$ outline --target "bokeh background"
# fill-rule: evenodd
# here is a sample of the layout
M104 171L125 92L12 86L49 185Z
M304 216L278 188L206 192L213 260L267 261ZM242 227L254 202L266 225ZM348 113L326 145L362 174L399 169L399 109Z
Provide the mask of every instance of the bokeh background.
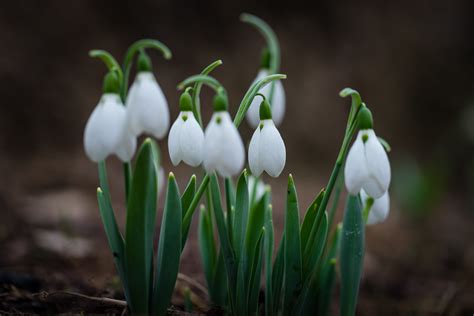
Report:
M287 164L282 177L276 180L265 178L273 187L277 231L282 230L286 175L291 172L296 180L301 208L305 208L327 181L342 139L349 102L337 95L346 86L357 89L373 112L376 132L390 143L393 180L391 212L386 223L367 228L366 258L358 311L362 315L471 315L474 311L474 158L474 78L474 1L314 1L310 4L302 1L195 1L186 3L179 1L34 1L19 0L0 3L0 84L1 88L0 135L0 294L0 311L47 310L31 293L59 290L71 290L93 296L116 295L117 283L113 263L101 225L94 191L98 184L96 165L86 159L82 145L83 130L88 117L100 98L104 65L88 57L88 50L95 48L105 49L121 60L128 46L140 38L157 38L171 48L174 58L166 62L158 53L150 52L156 76L169 102L172 121L178 113L176 84L218 58L225 63L213 73L228 89L231 111L235 112L242 97L257 73L264 41L256 30L238 21L241 11L256 14L271 24L280 40L282 55L281 71L289 76L284 82L287 98L287 113L280 129L287 146ZM194 229L182 258L181 272L204 284ZM124 209L121 164L114 158L110 158L109 170L117 216L123 221ZM165 170L175 172L182 188L191 173L200 172L184 166L173 168L168 159L166 141L160 141ZM203 93L204 118L209 119L211 93L207 89ZM249 141L252 130L244 123L240 129L245 141ZM337 315L337 292L332 310ZM13 287L18 297L10 295ZM181 300L178 290L174 300Z

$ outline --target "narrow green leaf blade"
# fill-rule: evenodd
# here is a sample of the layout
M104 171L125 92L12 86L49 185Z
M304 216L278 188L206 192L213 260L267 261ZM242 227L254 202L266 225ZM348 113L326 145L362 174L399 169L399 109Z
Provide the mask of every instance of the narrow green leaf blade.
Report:
M124 289L124 294L128 302L129 295L128 288L127 277L125 271L125 266L124 241L122 236L117 225L113 209L110 207L110 203L107 203L106 199L102 191L99 187L97 190L97 196L99 207L100 213L110 248L112 252L115 264Z
M363 267L365 240L364 224L362 214L361 205L358 197L350 195L347 199L343 222L341 245L340 271L341 277L340 316L354 316L358 298L359 285Z
M182 208L179 190L174 175L170 172L168 183L167 193L164 211L162 219L156 264L156 269L154 287L152 302L152 315L165 315L169 305L178 274L181 251Z
M138 154L136 165L134 172L127 210L126 234L125 239L125 251L127 278L129 284L130 306L133 313L147 314L148 310L151 275L150 276L151 268L153 245L153 235L154 221L151 222L156 215L157 197L157 172L154 157L153 142L148 138L142 145Z
M292 176L290 174L288 181L287 201L285 219L285 282L283 314L288 315L291 311L302 286L302 266L299 219L299 214L297 196Z
M342 224L339 224L335 231L330 247L325 257L323 265L319 272L318 282L317 287L317 298L316 302L317 306L317 315L323 315L321 316L329 315L330 312L331 300L334 291L336 280L336 269L337 257L339 253L340 248L340 244L342 229Z
M230 289L235 289L237 272L237 265L235 260L235 256L232 250L228 235L222 206L220 198L220 191L218 183L217 177L214 172L210 179L210 187L212 199L212 203L214 210L214 215L216 222L218 233L225 264L226 270L228 277L228 285ZM232 303L232 291L231 294L231 305Z
M272 267L272 263L274 243L274 234L272 216L272 206L270 205L267 209L265 223L264 249L265 255L265 280L266 285L265 298L265 314L269 316L273 315L273 298Z
M234 241L234 248L237 260L241 261L240 260L244 245L245 235L247 225L249 208L249 194L247 184L247 174L245 169L240 176L237 183L235 211L233 231Z
M317 225L317 221L318 217L317 215L322 214L323 210L318 214L319 207L325 193L323 188L318 195L308 208L303 220L301 228L301 240L302 250L306 249L308 241L310 237L310 234L314 225Z
M191 204L192 201L196 192L196 176L192 175L190 179L186 188L181 197L182 213L183 220L186 212ZM183 250L187 239L190 227L191 222L186 223L186 225L183 221L182 225L183 225L182 230L182 248Z
M285 238L283 234L281 239L275 260L273 265L272 276L272 284L273 300L272 298L274 309L273 307L273 312L276 316L280 308L282 302L282 298L281 294L283 286L284 275L285 253L284 248L285 250Z
M250 287L248 293L248 315L258 315L258 302L260 290L261 279L263 256L264 258L264 249L265 229L266 228L262 227L260 235L257 242L254 256L250 271Z

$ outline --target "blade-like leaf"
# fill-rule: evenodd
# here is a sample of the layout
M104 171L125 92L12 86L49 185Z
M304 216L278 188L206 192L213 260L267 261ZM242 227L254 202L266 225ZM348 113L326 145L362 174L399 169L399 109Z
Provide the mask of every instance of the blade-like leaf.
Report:
M250 287L248 293L248 315L258 315L258 302L260 289L261 279L262 265L264 253L264 245L265 229L266 228L262 227L260 236L257 242L254 256L253 261L250 272Z
M124 289L124 294L128 302L129 293L128 295L128 287L125 270L125 266L124 241L122 236L117 225L113 210L109 205L111 203L107 203L101 188L97 188L97 196L99 207L100 213L106 234L109 244L111 250L113 255L115 264Z
M187 209L189 208L194 197L196 190L196 176L192 175L190 179L186 188L181 197L182 213L183 221ZM183 223L182 232L182 248L183 250L188 236L188 235L191 222L190 222L186 224Z
M154 155L153 142L148 138L141 147L138 155L133 177L130 194L128 202L125 243L125 253L127 277L129 287L130 303L130 307L133 313L137 313L144 314L148 313L149 296L151 277L151 268L153 248L153 241L154 219L156 215L157 201L157 173Z
M235 211L233 231L234 241L234 250L236 255L236 259L240 261L242 251L244 244L246 230L248 218L249 204L249 196L247 184L247 174L245 169L240 176L237 185Z
M285 250L285 238L283 234L281 239L275 260L273 265L272 276L273 308L273 312L276 316L280 308L282 302L282 298L281 294L283 286L284 275L285 253L284 248Z
M328 231L328 220L326 212L322 212L322 218L318 222L315 237L310 247L309 245L308 253L304 255L303 260L303 274L308 275L312 274L316 267L325 247Z
M350 195L347 199L343 222L341 245L340 264L341 283L340 312L340 316L354 316L358 297L359 285L363 267L365 235L364 229L365 227L363 220L360 201L358 197Z
M317 315L323 315L321 316L329 315L332 295L334 291L336 279L336 269L337 257L339 253L341 236L342 228L342 224L339 224L335 232L329 249L325 257L323 265L319 272L319 276L317 282L317 298L316 302L317 306Z
M323 188L318 195L308 208L303 220L301 227L301 240L302 250L306 250L307 243L313 226L317 221L318 210L322 200L325 193L325 191Z
M265 255L265 280L266 285L265 298L265 314L269 316L273 315L273 298L272 267L272 262L274 242L274 236L272 216L272 209L271 204L267 209L265 223L264 249Z
M227 230L229 237L228 237L232 246L234 242L233 241L233 220L235 209L235 190L231 179L226 177L225 182L225 188L226 200L227 212L226 216L227 224Z
M210 180L210 187L212 199L212 203L214 210L214 215L216 222L217 228L225 265L228 278L228 285L230 289L234 289L235 289L237 272L237 265L235 260L235 256L232 250L227 231L224 215L220 198L220 191L218 183L217 176L213 174ZM233 303L232 290L230 292L231 306Z
M227 278L224 259L222 250L217 257L217 261L213 272L212 287L212 295L213 303L225 309L228 305L228 295Z
M288 182L287 200L285 222L285 283L283 313L284 315L288 315L291 311L297 297L298 296L302 286L302 267L301 248L300 237L299 214L297 197L293 179L290 174Z
M169 305L178 274L181 251L182 213L182 209L181 200L178 187L174 175L170 172L168 183L167 193L164 211L162 219L156 264L156 269L154 287L152 302L152 315L165 315Z

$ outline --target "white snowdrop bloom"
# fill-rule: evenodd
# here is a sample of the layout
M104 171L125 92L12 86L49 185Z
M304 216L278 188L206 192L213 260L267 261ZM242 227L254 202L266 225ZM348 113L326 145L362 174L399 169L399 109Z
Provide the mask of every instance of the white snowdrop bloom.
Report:
M281 173L285 165L286 159L286 149L283 140L272 119L265 119L260 122L253 135L249 146L248 157L250 169L254 176L258 176L265 170L271 177L278 177Z
M388 215L389 211L390 204L390 200L388 190L379 198L375 199L369 213L367 220L367 224L370 225L384 222ZM363 208L366 208L367 200L370 198L364 190L361 190L360 193Z
M259 179L255 177L250 175L249 177L248 175L248 184L249 196L252 201L252 195L255 194L254 199L255 201L259 201L263 196L265 192L265 186L264 182Z
M367 194L376 199L380 198L388 189L391 177L391 171L387 153L378 139L373 129L364 129L359 131L357 138L350 150L347 157L344 173L347 190L353 195L358 194L363 188Z
M204 167L207 172L217 171L221 177L229 177L238 174L243 168L245 160L245 151L243 143L237 129L233 123L229 114L227 111L216 111L213 115L205 131L204 138L204 149L203 159Z
M152 72L146 71L140 71L137 75L129 91L126 104L129 128L135 137L143 133L148 133L159 139L163 138L167 133L169 126L169 111L167 102L165 97Z
M204 134L201 127L195 118L192 111L181 111L178 117L172 126L169 134L168 143L169 152L172 163L176 166L182 161L191 166L196 167L202 163L203 157Z
M129 161L135 152L136 146L136 139L128 134L126 115L126 110L122 103L118 94L112 93L103 94L99 103L93 111L87 122L84 133L84 145L87 156L94 162L98 162L104 160L111 154L116 154L124 161Z
M276 126L280 125L283 120L285 111L285 94L283 86L280 80L274 82L274 90L273 99L268 101L271 101L272 107L271 106L273 120ZM254 98L246 114L247 121L251 127L256 128L260 122L259 111L260 103L261 101L256 98ZM272 83L270 83L258 91L262 94L269 100ZM261 69L258 74L254 82L263 78L269 75L268 70L265 69Z

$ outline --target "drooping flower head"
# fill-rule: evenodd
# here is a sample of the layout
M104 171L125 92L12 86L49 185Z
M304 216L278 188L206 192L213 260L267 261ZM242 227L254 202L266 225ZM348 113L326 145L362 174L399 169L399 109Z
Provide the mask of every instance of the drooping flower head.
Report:
M143 133L150 134L159 139L163 138L167 133L169 126L169 111L167 101L151 70L151 62L148 56L142 51L139 56L138 63L138 71L135 79L129 91L126 102L129 128L134 135L138 136Z
M192 110L192 99L187 89L180 97L180 114L172 126L169 134L168 143L169 152L172 163L176 166L182 161L191 166L195 167L201 165L203 158L204 134L202 129L195 117Z
M382 197L384 193L388 190L391 178L391 174L390 165L387 154L383 146L380 142L372 128L372 117L370 112L364 105L359 114L360 129L356 140L349 151L344 172L346 186L348 191L353 195L358 194L363 188L367 194L375 199Z
M248 157L250 168L254 176L258 176L265 170L271 177L278 177L281 173L285 165L286 159L286 150L285 145L281 136L272 119L272 113L269 102L264 98L260 105L260 110L259 114L260 118L260 122L253 135L249 146Z
M227 109L227 96L222 92L216 95L214 99L214 113L205 131L204 138L204 150L203 159L204 167L207 172L212 172L217 171L221 177L229 177L238 174L243 168L245 160L245 151L243 143L239 133L232 121Z
M105 76L104 83L104 92L98 104L87 121L84 133L84 146L86 154L92 161L97 162L104 160L111 154L115 154L124 162L130 161L136 149L136 138L130 134L127 126L126 111L118 93L119 87L117 76L114 72L110 72Z

